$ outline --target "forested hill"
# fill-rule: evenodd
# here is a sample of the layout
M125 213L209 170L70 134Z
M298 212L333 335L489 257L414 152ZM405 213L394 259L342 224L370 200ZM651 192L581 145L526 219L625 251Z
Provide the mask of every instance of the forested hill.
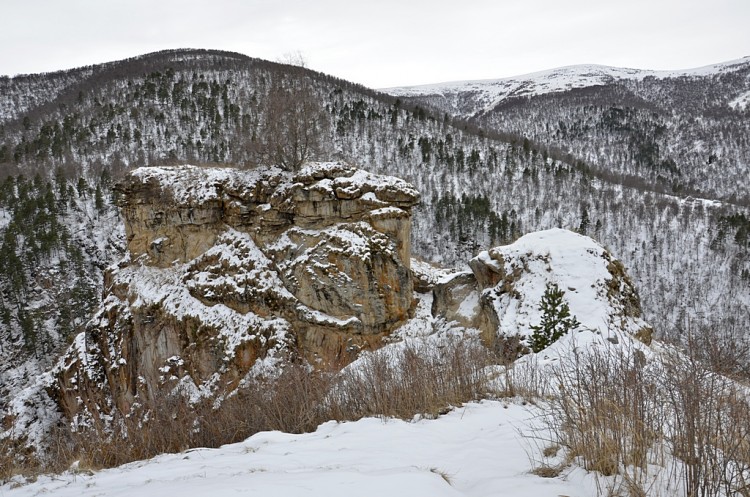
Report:
M18 168L19 173L43 165L46 169L60 167L75 170L101 169L101 165L127 167L135 163L148 164L170 158L182 160L246 163L251 160L248 142L258 138L265 113L272 103L267 97L288 98L294 90L295 99L320 97L336 88L352 88L364 96L374 92L319 73L227 52L196 50L176 50L156 53L112 63L60 72L0 79L2 94L0 101L1 131L0 163L6 173ZM304 79L309 88L291 87Z
M614 177L632 184L678 195L690 195L750 205L750 192L747 187L750 168L750 56L737 60L685 71L650 71L599 66L573 66L499 80L458 82L388 90L393 94L411 102L432 107L456 116L460 116L485 129L514 133L606 170Z
M597 238L625 263L641 295L645 316L664 335L677 335L708 328L744 334L750 325L750 259L748 255L750 212L741 205L746 194L748 142L746 106L726 107L727 118L710 113L711 106L698 106L685 118L675 102L688 102L679 85L642 81L625 91L615 87L599 86L510 101L491 111L457 120L443 111L429 110L425 104L391 96L303 68L264 61L232 53L196 50L176 50L70 71L0 79L0 240L0 312L1 385L10 391L47 366L87 318L100 293L103 268L121 257L123 235L112 186L123 171L139 166L169 163L218 163L249 167L272 163L291 169L308 159L339 159L374 172L400 176L418 187L423 199L413 215L413 250L420 258L447 265L460 265L484 248L510 242L527 232L554 227L572 228ZM680 157L703 157L716 182L701 182ZM695 190L722 200L687 198ZM589 92L601 103L579 106ZM674 115L654 107L675 108Z

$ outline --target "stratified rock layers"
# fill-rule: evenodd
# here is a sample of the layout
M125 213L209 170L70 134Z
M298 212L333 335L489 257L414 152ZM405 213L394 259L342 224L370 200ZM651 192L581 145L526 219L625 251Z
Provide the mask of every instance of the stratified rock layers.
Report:
M244 170L186 166L136 169L118 186L128 245L129 257L106 272L103 307L70 349L57 373L57 397L69 418L84 411L95 416L116 407L127 413L135 400L151 397L166 383L181 383L189 390L210 394L231 391L252 368L284 358L301 357L319 366L340 366L352 360L359 350L377 347L383 337L408 318L413 308L413 285L409 270L411 208L419 201L419 194L410 184L396 178L373 175L340 163L318 163L294 173L273 169Z

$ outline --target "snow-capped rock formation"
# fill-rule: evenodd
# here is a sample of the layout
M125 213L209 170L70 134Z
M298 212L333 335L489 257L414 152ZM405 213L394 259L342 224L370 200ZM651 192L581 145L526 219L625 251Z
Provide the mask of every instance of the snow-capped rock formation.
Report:
M640 302L635 288L620 262L591 238L561 229L552 229L525 235L512 244L484 251L470 261L470 271L455 274L444 279L434 290L433 314L464 326L480 329L486 342L492 344L499 338L517 337L524 339L532 335L532 326L539 325L542 319L540 304L548 283L555 284L564 292L564 300L569 306L570 312L580 323L578 330L599 334L611 340L619 340L618 334L628 334L647 342L651 341L651 329L641 318Z
M126 414L139 394L149 399L161 385L175 382L213 394L231 391L254 366L283 357L302 357L314 364L346 364L362 349L379 346L380 340L408 318L413 309L413 285L410 273L410 213L420 196L410 184L396 178L373 175L340 163L312 164L295 173L274 169L244 170L187 166L137 169L119 186L129 257L106 272L103 307L67 353L57 373L57 395L65 413L71 417L85 407L92 413L112 402Z

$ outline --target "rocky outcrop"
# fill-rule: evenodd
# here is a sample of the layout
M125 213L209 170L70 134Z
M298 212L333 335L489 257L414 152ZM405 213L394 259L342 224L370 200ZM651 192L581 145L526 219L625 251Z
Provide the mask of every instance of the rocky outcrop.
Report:
M314 230L343 223L365 221L378 231L388 235L396 245L400 258L408 264L410 252L410 209L419 200L419 194L412 186L397 178L376 176L340 163L324 163L310 166L293 175L275 168L246 171L224 168L209 169L186 166L163 168L141 168L134 171L117 188L122 197L121 206L125 224L128 249L134 258L148 254L149 266L166 267L176 262L187 262L199 256L211 247L226 225L251 234L260 245L270 245L292 227Z
M432 311L434 315L467 327L479 328L487 343L493 344L499 339L517 338L523 340L532 333L532 326L539 324L542 316L539 306L548 283L556 284L563 291L571 312L581 323L578 329L618 341L618 334L626 333L646 342L650 341L651 329L641 318L641 309L636 289L621 264L605 248L589 238L561 228L527 234L511 245L497 247L479 254L469 262L470 272L459 273L449 278L445 278L435 287Z
M57 372L57 397L67 415L103 413L115 406L127 413L135 400L155 396L160 386L180 384L188 393L212 395L232 390L248 372L281 359L301 357L318 366L340 366L352 360L361 349L375 348L398 325L408 319L413 308L413 285L410 273L410 211L420 197L412 186L396 178L376 176L340 163L313 164L294 174L273 168L247 171L225 168L169 167L136 169L119 185L129 256L106 274L103 307L68 352Z

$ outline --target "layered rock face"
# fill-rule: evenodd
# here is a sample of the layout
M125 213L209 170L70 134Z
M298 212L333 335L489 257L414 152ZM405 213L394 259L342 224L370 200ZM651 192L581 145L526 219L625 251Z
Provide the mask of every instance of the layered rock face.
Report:
M624 333L650 343L651 329L641 318L640 302L635 287L622 266L607 250L590 238L563 229L553 229L525 235L511 245L497 247L479 254L469 262L470 271L455 274L441 281L434 289L433 314L468 327L478 328L489 345L515 336L522 341L532 333L532 326L539 325L542 315L539 306L548 283L553 284L566 293L564 298L572 313L580 322L579 330L603 336L614 342Z
M103 307L67 354L57 373L57 394L66 414L105 412L115 406L127 414L137 395L154 396L160 385L180 383L187 391L212 395L232 390L247 373L284 358L301 357L318 366L340 366L354 359L360 349L373 348L398 325L408 319L413 307L413 285L410 273L410 211L420 198L415 188L396 178L376 176L337 162L311 165L294 174L271 168L247 171L186 166L136 169L119 187L129 253L126 259L106 273Z

